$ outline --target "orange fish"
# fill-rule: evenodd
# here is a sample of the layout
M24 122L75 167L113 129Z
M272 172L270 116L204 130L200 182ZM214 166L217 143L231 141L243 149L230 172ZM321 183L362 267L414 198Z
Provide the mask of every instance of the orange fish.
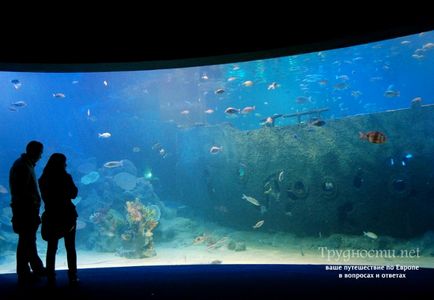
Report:
M241 110L241 114L247 114L255 110L255 106L248 106L246 107Z
M359 132L359 135L360 139L365 140L366 140L372 143L381 144L386 142L386 136L381 132L375 131L371 131L366 133Z

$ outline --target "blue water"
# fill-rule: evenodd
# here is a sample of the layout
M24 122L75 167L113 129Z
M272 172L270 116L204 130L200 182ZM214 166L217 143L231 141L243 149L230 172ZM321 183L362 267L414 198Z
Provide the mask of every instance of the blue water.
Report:
M170 186L176 178L171 169L176 162L177 136L178 131L199 126L227 123L241 130L259 129L264 119L275 114L286 114L320 108L329 108L322 116L324 119L341 118L352 115L408 108L414 98L422 97L422 104L433 103L434 53L434 31L425 33L351 47L284 57L230 64L173 69L138 71L86 73L46 73L0 72L0 139L1 143L0 162L0 184L8 190L8 171L13 162L23 151L28 141L37 140L43 142L45 151L35 173L40 174L50 155L55 152L63 152L68 158L68 170L73 176L81 192L82 201L76 206L83 221L89 223L89 217L99 206L107 206L110 201L103 197L93 205L84 205L84 199L91 194L91 188L80 183L80 178L86 174L79 169L86 162L92 162L88 171L101 169L104 163L111 161L130 160L137 171L135 176L140 177L147 173L154 189L160 199L177 200ZM231 116L223 113L229 106L238 109L255 106L255 110L248 114ZM0 197L0 209L8 207L10 195L2 193ZM276 119L276 127L293 124L295 119ZM108 138L102 138L98 135L106 132L112 135ZM54 97L55 93L62 93L66 97ZM107 176L113 176L110 170L105 170ZM0 230L11 230L4 224ZM24 107L12 103L25 102ZM211 108L212 113L204 113ZM122 210L122 204L116 208Z

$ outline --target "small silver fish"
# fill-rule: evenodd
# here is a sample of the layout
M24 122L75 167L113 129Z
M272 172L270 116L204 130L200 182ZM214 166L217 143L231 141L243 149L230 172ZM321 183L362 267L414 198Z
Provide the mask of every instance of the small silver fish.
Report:
M235 108L233 107L229 107L225 109L225 113L229 115L233 114L240 113L240 109Z
M224 93L226 91L222 88L217 88L219 89L216 89L214 93L218 95L220 95Z
M212 146L209 151L212 154L216 154L222 151L223 151L223 146L220 147L216 146Z
M264 220L261 220L259 221L251 228L255 229L259 228L264 224Z
M268 86L267 90L274 90L278 87L280 86L275 82L273 82Z
M98 137L101 138L107 138L111 137L111 134L107 132L103 132L105 133L98 133Z
M67 96L63 93L54 93L52 94L54 98L64 98Z
M284 171L283 170L279 173L278 177L278 181L281 182L284 180Z
M109 168L113 168L123 166L123 160L119 161L111 161L104 163L104 167Z
M377 234L367 231L369 232L363 232L363 235L368 237L372 239L376 239L378 238Z
M253 205L260 206L260 204L258 200L250 196L248 196L244 194L243 193L242 199L244 199L249 202L253 204Z
M248 80L244 82L241 84L245 87L249 87L253 86L254 82L253 84L253 81Z
M395 90L387 90L384 92L384 96L389 98L396 97L400 96L400 92Z

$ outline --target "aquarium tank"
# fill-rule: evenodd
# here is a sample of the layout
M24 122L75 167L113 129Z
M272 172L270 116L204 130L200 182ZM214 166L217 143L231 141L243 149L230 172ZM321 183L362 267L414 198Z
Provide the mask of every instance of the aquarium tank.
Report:
M86 72L40 72L0 71L0 142L0 273L14 273L17 235L12 232L9 183L9 169L31 139L44 143L44 154L35 169L38 179L51 153L61 152L67 156L67 168L79 190L78 196L72 200L78 211L76 242L79 268L96 268L120 266L223 264L410 264L434 268L434 31L317 52L222 64L145 70ZM66 269L66 255L62 241L59 246L56 269ZM47 245L38 232L38 252L44 261Z

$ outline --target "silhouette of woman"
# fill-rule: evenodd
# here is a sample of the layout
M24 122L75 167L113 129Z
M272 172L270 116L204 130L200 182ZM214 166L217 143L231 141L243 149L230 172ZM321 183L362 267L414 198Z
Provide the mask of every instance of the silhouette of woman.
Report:
M59 239L64 238L65 246L67 255L68 273L70 284L74 284L78 283L77 270L77 259L75 246L76 226L76 222L78 215L74 205L71 200L77 196L78 190L72 179L71 175L66 172L66 155L59 153L53 153L50 157L39 180L39 184L41 195L45 205L45 210L42 216L42 238L48 242L46 261L47 274L49 282L55 282L55 258Z

